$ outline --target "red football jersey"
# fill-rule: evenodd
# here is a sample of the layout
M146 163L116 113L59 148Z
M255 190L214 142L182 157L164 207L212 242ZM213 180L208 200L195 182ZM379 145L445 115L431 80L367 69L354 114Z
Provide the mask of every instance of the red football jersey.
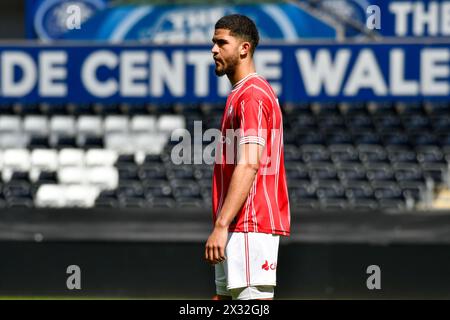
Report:
M256 73L251 73L236 83L228 97L221 123L222 138L217 148L214 168L212 192L213 220L215 222L226 197L233 172L238 158L237 152L239 144L248 143L256 143L264 146L264 151L260 161L260 166L248 196L229 228L229 232L257 232L275 234L287 236L290 234L290 211L288 193L284 163L282 113L275 93L267 81Z

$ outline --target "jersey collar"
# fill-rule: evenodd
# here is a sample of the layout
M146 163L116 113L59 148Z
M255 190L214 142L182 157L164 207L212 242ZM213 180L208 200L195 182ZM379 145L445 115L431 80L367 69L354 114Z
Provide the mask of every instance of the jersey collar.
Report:
M250 73L240 80L232 87L232 91L236 90L238 87L251 77L257 75L257 74L255 71L254 73Z

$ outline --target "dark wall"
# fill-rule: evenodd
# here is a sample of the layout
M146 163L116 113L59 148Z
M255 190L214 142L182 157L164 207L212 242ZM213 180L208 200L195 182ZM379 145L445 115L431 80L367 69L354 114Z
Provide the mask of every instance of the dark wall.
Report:
M203 243L195 242L168 243L92 242L58 242L44 243L22 242L0 242L0 296L107 297L128 297L186 299L209 299L214 292L214 270L202 260ZM283 243L280 248L276 296L280 299L343 298L450 298L450 249L447 245L399 244L395 245ZM66 288L67 266L76 264L81 268L81 291L71 291ZM381 290L367 290L366 281L369 276L366 272L367 267L374 264L381 268Z
M21 39L25 38L25 0L2 0L0 3L0 40L5 39Z

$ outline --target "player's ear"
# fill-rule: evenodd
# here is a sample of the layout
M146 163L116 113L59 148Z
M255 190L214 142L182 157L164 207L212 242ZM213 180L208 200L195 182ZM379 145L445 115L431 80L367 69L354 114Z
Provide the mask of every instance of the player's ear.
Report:
M240 46L240 54L241 56L245 56L250 53L251 44L249 42L245 41L243 41Z

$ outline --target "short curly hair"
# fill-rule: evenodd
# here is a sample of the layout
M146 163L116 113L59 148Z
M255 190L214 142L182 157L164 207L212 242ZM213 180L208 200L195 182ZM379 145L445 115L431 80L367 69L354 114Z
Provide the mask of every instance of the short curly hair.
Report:
M239 37L246 41L250 42L251 46L250 51L252 56L259 42L259 34L257 28L255 24L251 19L244 15L236 14L232 14L223 17L218 20L215 25L215 29L226 29L230 31L230 35Z

